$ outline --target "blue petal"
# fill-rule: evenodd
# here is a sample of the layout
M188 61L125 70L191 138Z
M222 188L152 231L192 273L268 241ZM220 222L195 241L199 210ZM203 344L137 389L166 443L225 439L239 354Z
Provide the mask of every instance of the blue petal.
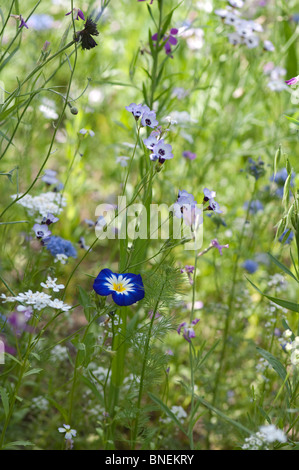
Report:
M102 296L107 296L113 292L113 290L105 285L107 281L107 278L111 276L113 274L111 270L106 268L106 269L101 270L94 282L93 287L96 293Z
M145 295L144 288L142 280L141 275L138 275L127 273L123 275L125 279L129 279L132 284L134 284L134 290L125 294L123 293L114 291L112 294L112 298L117 305L122 306L126 306L131 305L143 299Z

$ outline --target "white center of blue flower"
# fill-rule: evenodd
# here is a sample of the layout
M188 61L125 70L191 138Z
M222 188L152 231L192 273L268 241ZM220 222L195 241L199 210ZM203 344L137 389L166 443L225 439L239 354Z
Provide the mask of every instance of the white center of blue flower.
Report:
M134 284L129 280L131 279L127 279L122 275L117 276L115 275L111 275L106 281L105 285L112 290L116 291L115 292L127 295L129 292L133 292L135 289Z

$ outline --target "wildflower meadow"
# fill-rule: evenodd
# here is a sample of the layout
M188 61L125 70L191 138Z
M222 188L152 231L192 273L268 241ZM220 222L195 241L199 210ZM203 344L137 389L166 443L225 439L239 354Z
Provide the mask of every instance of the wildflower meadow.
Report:
M298 58L299 6L296 0L84 0L8 0L0 4L0 197L0 450L97 450L113 452L128 451L132 459L141 451L179 451L184 461L167 463L191 464L197 450L298 450L299 321L299 165L298 161L299 91Z

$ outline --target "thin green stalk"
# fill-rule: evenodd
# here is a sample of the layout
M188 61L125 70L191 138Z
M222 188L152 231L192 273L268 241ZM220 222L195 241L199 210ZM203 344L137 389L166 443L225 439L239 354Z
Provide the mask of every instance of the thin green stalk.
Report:
M50 157L55 140L57 132L61 124L66 108L68 104L68 99L70 92L72 81L76 67L77 59L77 44L75 43L76 52L75 53L74 63L72 68L67 90L65 102L62 111L58 120L57 125L54 130L52 138L47 155L35 178L27 190L20 196L14 199L4 210L0 215L0 220L8 209L21 199L27 194L28 194L35 184L39 177L49 158Z

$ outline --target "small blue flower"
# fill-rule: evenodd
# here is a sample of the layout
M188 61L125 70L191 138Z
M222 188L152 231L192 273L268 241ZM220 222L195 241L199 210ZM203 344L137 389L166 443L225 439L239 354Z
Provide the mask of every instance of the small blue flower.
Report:
M278 171L275 175L273 174L269 180L275 182L277 186L276 193L279 197L283 198L284 186L285 182L288 176L288 172L286 168L281 169L283 170ZM294 171L291 177L291 181L290 185L293 186L293 182L295 175Z
M249 259L245 261L242 266L244 266L242 267L248 271L248 273L252 274L257 271L258 267L258 263L257 263L254 261Z
M294 234L291 230L288 236L284 242L284 244L290 244L293 239L294 235ZM285 230L281 236L280 236L278 240L282 243L283 241L284 236L285 236L288 231L289 230Z
M141 275L137 275L128 273L120 274L114 273L108 268L101 270L94 282L93 288L98 295L105 296L112 294L112 298L115 303L120 306L128 306L144 298L144 288Z
M252 202L251 200L249 212L250 214L254 214L258 212L258 211L262 211L264 208L263 204L258 200L253 200ZM247 200L244 205L244 209L247 210L249 205L249 203Z
M71 257L76 258L77 256L77 252L76 250L70 241L64 239L58 236L52 236L46 246L47 250L49 250L54 257L58 254L63 254L67 256L67 257Z

